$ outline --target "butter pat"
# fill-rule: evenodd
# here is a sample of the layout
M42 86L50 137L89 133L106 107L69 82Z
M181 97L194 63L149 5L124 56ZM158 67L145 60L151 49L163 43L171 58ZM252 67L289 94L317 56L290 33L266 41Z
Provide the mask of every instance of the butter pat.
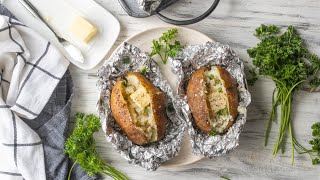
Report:
M141 87L139 88L138 88L135 92L130 95L130 97L137 106L142 110L148 105L149 105L151 100L150 96L145 89L146 88Z
M73 35L74 36L80 40L86 43L88 43L97 33L97 28L85 19L82 17L79 16L75 18L72 23L69 30Z

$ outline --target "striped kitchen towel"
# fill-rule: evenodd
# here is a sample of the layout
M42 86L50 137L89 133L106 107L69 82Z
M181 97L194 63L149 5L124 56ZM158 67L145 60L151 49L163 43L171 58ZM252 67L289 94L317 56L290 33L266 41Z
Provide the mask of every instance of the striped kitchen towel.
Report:
M38 134L25 123L22 119L27 119L29 122L36 118L42 111L56 87L64 75L68 67L69 63L55 47L32 30L19 22L9 17L0 15L0 20L0 179L14 179L41 180L46 179L44 151L41 139Z

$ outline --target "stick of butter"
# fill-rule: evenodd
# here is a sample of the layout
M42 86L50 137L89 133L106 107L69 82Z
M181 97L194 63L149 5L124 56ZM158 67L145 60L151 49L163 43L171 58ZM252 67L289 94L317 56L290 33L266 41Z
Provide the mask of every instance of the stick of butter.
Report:
M86 43L88 43L97 33L97 28L85 19L83 17L77 16L73 21L71 25L69 30L73 35L74 36L79 39Z

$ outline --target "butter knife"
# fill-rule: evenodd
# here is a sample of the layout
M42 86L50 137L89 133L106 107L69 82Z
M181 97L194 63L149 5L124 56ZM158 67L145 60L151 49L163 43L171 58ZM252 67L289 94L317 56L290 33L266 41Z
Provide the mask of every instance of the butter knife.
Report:
M26 0L18 0L33 16L45 24L52 32L53 33L69 55L71 57L76 61L80 62L84 62L84 58L80 50L69 42L63 38L58 35L57 34L52 28L44 19L41 15L39 11L34 7L30 1Z

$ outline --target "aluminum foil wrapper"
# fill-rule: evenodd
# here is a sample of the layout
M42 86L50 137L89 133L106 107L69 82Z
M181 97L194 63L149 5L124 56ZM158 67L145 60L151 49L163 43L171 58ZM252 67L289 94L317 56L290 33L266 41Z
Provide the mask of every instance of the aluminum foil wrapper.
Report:
M235 53L229 46L223 45L217 42L208 42L203 45L195 45L185 48L180 55L171 61L172 69L174 73L178 75L178 93L180 101L176 106L176 108L182 107L180 113L184 115L188 122L189 134L190 134L193 153L200 155L200 154L210 158L215 156L219 156L229 152L239 145L239 136L245 124L247 115L246 110L251 101L251 96L248 90L245 76L243 63ZM224 67L233 77L236 81L238 86L239 102L238 110L239 114L233 126L228 129L226 134L212 136L201 132L194 123L194 121L186 99L185 91L187 83L192 73L201 66L210 66L212 65L218 65Z
M162 1L163 0L137 0L138 5L140 9L146 12L151 15L160 5Z
M177 117L176 111L173 105L176 103L171 89L167 81L162 77L158 65L144 53L141 52L138 48L126 43L124 43L98 71L98 81L97 85L100 91L100 97L97 106L103 129L106 134L107 141L112 143L114 148L131 164L133 164L141 166L148 170L155 170L159 167L161 163L171 159L177 155L180 149L180 145L187 125L185 121L178 116ZM111 113L110 102L111 91L113 86L120 77L124 76L127 72L132 71L138 72L145 68L146 68L145 76L157 87L163 91L167 96L167 110L168 124L166 129L166 133L164 138L158 142L143 146L132 143L122 131L114 119Z

